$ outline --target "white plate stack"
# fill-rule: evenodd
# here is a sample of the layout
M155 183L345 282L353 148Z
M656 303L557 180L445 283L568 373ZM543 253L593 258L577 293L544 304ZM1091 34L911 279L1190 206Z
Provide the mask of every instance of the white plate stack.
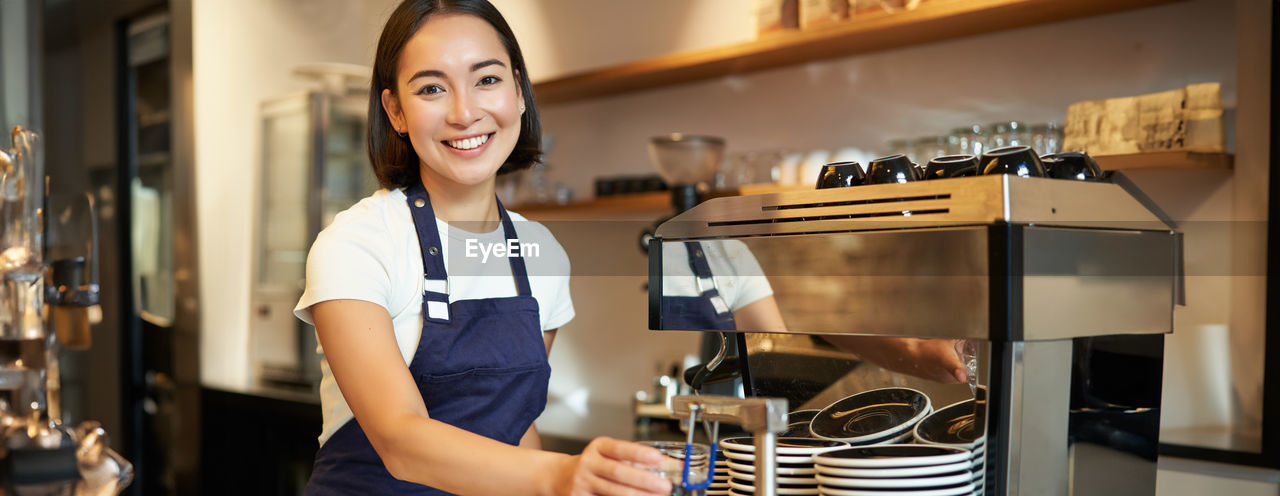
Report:
M846 448L849 444L838 441L804 438L778 437L776 443L776 457L778 465L776 477L779 495L818 495L819 491L814 464L814 456L824 452ZM755 457L756 449L753 439L748 437L725 438L720 442L729 470L729 495L750 496L754 494L757 475L755 468Z
M716 457L712 483L705 492L706 496L726 496L730 494L730 488L729 484L730 476L730 470L727 459L724 455L723 450L716 452Z
M878 446L856 447L826 452L815 456L814 460L819 493L824 496L969 496L977 490L973 482L972 455L969 450L944 446L908 445L882 445Z
M981 494L984 487L985 479L985 443L984 443L971 452L971 466L972 482L975 487L975 494ZM983 441L986 441L984 436Z
M977 491L981 491L985 481L985 458L986 452L985 443L986 439L981 425L976 423L975 406L982 405L977 400L971 399L956 403L935 411L915 426L913 436L916 442L922 445L941 446L966 449L971 453L970 461L971 479Z

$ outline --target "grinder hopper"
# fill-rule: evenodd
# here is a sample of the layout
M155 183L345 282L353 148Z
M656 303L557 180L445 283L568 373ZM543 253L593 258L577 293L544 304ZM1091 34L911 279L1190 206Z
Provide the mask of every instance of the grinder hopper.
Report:
M723 139L719 137L674 133L669 135L650 138L649 155L656 168L672 190L672 201L678 214L691 208L700 201L698 187L713 180L718 169L725 146Z

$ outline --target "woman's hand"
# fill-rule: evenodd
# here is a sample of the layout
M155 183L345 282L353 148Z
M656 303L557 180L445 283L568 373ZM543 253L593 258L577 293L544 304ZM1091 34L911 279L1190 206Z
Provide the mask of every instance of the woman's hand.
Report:
M581 454L564 459L560 466L555 489L557 495L585 496L590 495L617 495L621 496L668 495L672 492L672 484L660 475L647 471L644 466L658 467L666 457L662 453L650 447L600 436L590 442Z
M907 374L942 383L960 383L967 382L967 368L955 351L955 341L947 339L928 339L864 336L826 336L827 339L841 349L857 354L860 358L888 370Z

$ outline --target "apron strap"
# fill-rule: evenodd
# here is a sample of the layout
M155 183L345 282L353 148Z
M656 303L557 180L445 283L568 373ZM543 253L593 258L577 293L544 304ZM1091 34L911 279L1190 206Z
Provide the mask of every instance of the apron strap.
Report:
M419 242L424 271L423 316L425 320L438 323L449 323L448 299L449 291L446 267L443 257L443 247L429 195L422 183L419 181L405 191L407 200ZM509 256L508 259L519 296L532 296L526 265L522 256ZM495 198L499 211L505 238L509 242L513 240L518 243L518 236L508 213L499 200Z
M532 296L532 292L529 284L527 269L523 257L524 250L520 249L521 256L513 256L507 257L517 288L517 294L520 296ZM502 204L501 201L495 198L499 211L506 240L515 240L518 244L518 237L512 221L508 213Z
M704 248L700 242L684 242L688 255L690 267L695 277L697 290L701 296L707 299L717 314L722 315L729 313L730 309L719 293L715 283L714 277L705 254Z
M441 324L449 322L448 296L449 292L446 268L443 258L443 248L429 196L424 186L419 180L405 192L419 242L423 267L423 319Z

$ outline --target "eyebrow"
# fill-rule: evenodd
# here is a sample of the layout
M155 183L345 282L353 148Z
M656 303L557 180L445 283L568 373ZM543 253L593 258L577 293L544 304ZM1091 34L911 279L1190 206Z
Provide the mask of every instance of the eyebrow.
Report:
M445 73L438 70L422 70L413 74L406 82L411 82L422 77L430 77L445 78ZM484 61L478 62L471 66L470 71L474 72L489 66L496 65L504 68L507 66L502 61L495 59L489 59Z

